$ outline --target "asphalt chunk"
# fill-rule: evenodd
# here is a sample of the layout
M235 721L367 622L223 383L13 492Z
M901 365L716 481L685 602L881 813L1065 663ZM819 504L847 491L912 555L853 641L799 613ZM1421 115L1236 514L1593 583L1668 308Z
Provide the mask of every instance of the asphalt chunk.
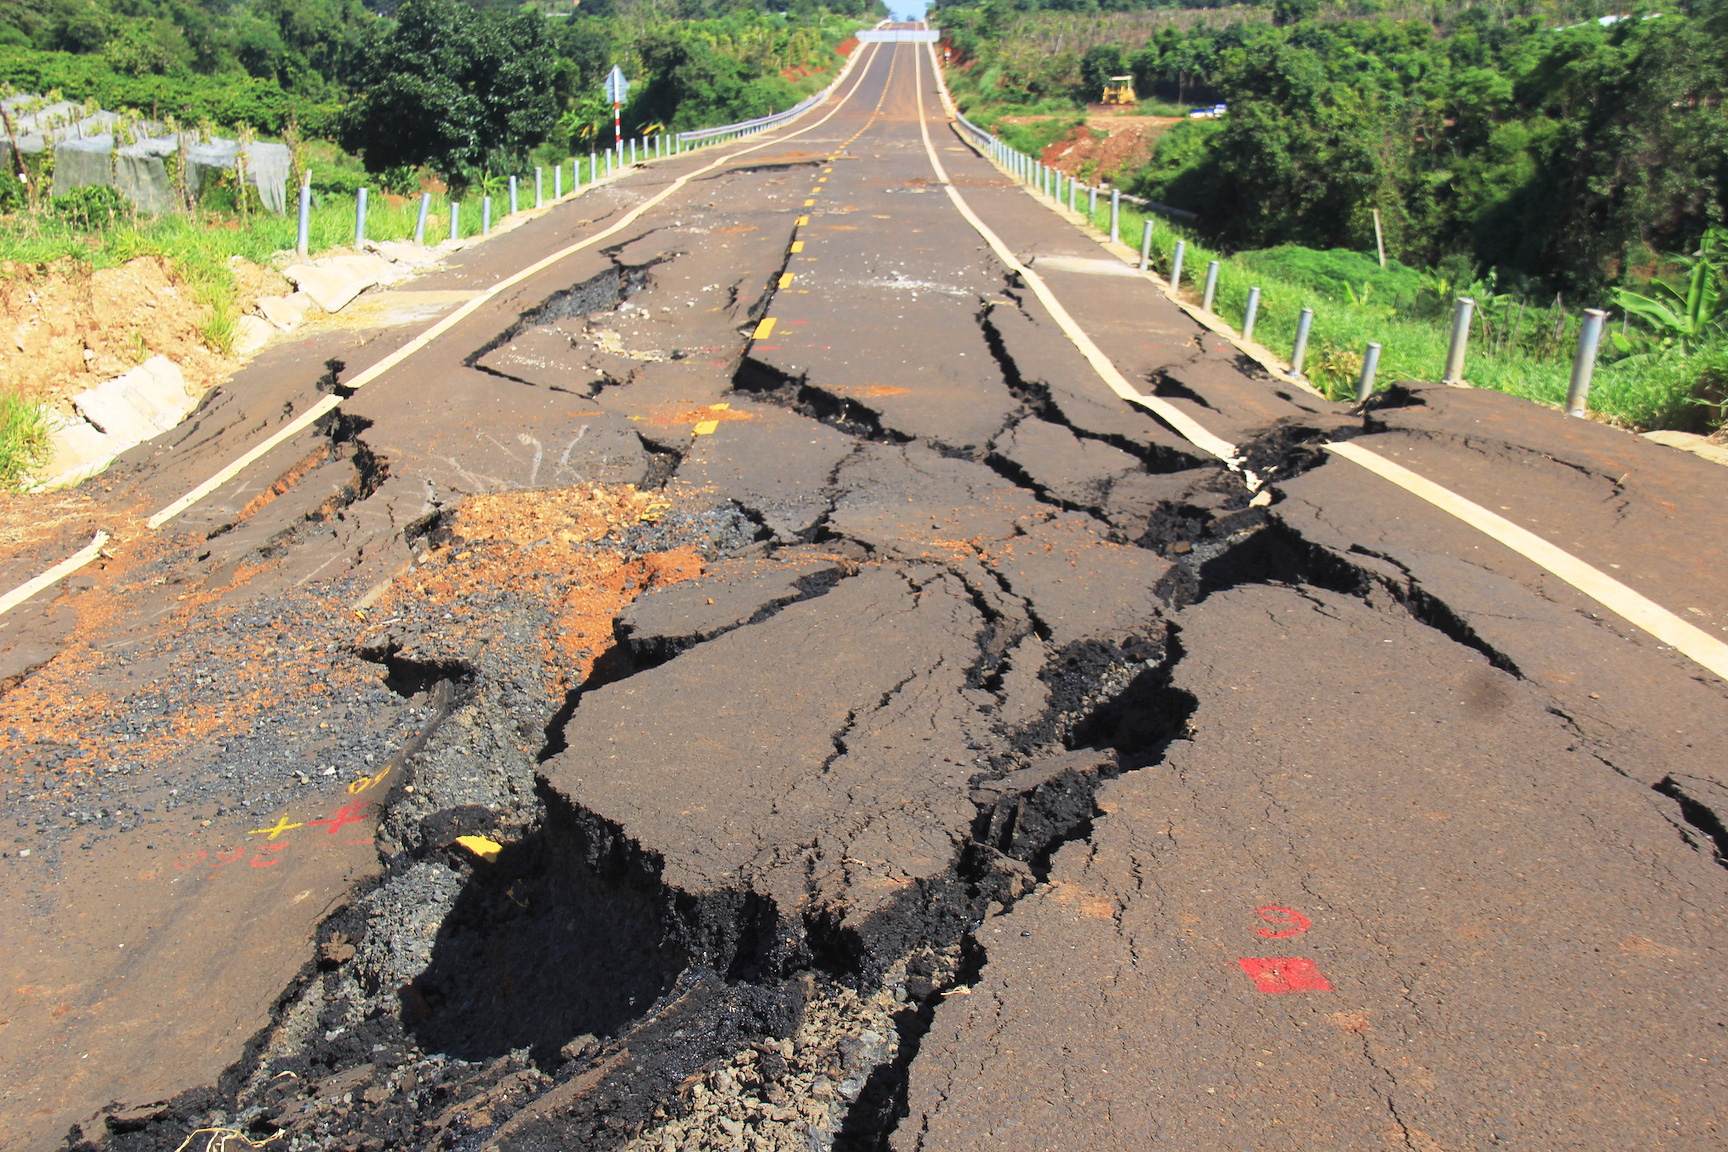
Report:
M966 792L987 727L962 693L984 621L958 578L932 570L912 574L872 565L819 599L794 604L760 624L728 632L673 661L587 695L566 729L567 750L543 766L547 787L655 860L659 881L674 894L691 952L722 969L742 961L772 970L808 961L807 918L827 917L839 931L852 930L910 886L946 873L975 814ZM751 914L762 920L755 940L749 934Z
M1267 1146L1302 1148L1705 1148L1721 1145L1728 1011L1720 980L1728 934L1708 911L1728 896L1728 875L1679 839L1647 792L1576 749L1567 728L1525 687L1435 631L1334 593L1255 586L1218 593L1180 617L1187 654L1175 669L1175 686L1196 696L1190 739L1173 744L1164 763L1121 776L1100 788L1091 838L1057 852L1047 884L977 930L984 961L968 994L946 997L911 1069L910 1116L896 1129L895 1148L929 1150L995 1145L1074 1148ZM1661 1092L1621 1092L1627 1084L1663 1085Z

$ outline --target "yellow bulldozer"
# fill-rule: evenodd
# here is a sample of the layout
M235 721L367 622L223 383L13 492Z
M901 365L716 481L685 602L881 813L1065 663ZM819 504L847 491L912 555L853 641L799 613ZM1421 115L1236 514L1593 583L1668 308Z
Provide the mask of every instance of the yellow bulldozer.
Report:
M1119 105L1126 106L1138 104L1137 97L1132 86L1132 76L1111 76L1104 88L1101 102L1105 105Z

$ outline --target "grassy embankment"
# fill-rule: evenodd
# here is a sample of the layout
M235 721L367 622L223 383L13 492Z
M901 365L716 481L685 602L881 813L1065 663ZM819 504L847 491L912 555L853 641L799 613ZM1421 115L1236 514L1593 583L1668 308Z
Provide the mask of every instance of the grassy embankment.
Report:
M1223 256L1169 221L1124 203L1120 231L1126 243L1136 245L1146 218L1154 220L1153 268L1166 274L1177 239L1186 241L1183 291L1198 301L1208 260L1221 262L1214 312L1239 330L1251 286L1262 289L1253 338L1288 359L1302 307L1314 309L1314 319L1304 374L1333 400L1353 397L1366 343L1382 344L1378 383L1437 380L1441 376L1450 333L1449 292L1435 293L1436 279L1391 260L1383 270L1372 255L1340 250L1322 252L1293 245ZM1532 307L1501 299L1483 303L1473 324L1465 370L1467 382L1556 407L1564 402L1581 315L1576 309ZM1604 360L1597 365L1589 400L1590 412L1630 428L1696 427L1705 416L1692 393L1697 367L1680 358ZM1101 198L1094 225L1108 231L1108 204Z

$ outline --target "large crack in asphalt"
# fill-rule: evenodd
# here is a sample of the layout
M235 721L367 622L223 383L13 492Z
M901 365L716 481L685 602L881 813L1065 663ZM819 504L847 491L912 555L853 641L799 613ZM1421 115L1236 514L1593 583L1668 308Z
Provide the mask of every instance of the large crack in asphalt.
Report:
M694 546L711 562L747 556L771 567L803 546L844 548L842 560L764 598L743 616L681 631L640 631L621 613L590 672L559 701L536 700L519 682L520 644L457 653L385 643L358 654L387 668L386 685L428 719L388 762L394 782L382 805L378 840L383 872L320 925L317 952L274 1007L271 1022L218 1082L146 1111L110 1116L99 1147L169 1152L192 1124L229 1126L257 1140L287 1133L283 1148L609 1149L636 1146L722 1147L750 1128L784 1148L884 1149L905 1112L909 1070L942 996L969 988L989 960L973 929L1046 881L1054 852L1092 835L1099 786L1124 772L1155 770L1196 707L1171 681L1183 654L1178 623L1155 615L1139 628L1053 647L1034 594L977 560L889 561L830 521L844 482L838 463L825 478L830 510L799 545L774 544L750 508L732 504L613 541L627 555ZM1000 744L979 757L965 795L973 816L946 864L856 922L816 904L797 914L797 942L788 945L786 912L750 886L699 897L666 882L666 864L617 822L551 789L539 767L564 751L564 730L592 694L758 628L855 580L864 564L889 565L915 588L953 578L978 618L964 683ZM1005 383L1022 407L1004 431L1042 424L1133 457L1141 473L1178 479L1169 496L1129 515L1109 504L1062 499L993 445L979 465L1050 505L1107 524L1122 545L1157 552L1175 565L1162 597L1170 609L1249 582L1325 587L1402 611L1516 676L1518 669L1421 583L1313 544L1253 506L1237 475L1151 444L1075 426L1043 383L1024 379L990 313L977 317ZM868 407L744 356L731 386L847 433L862 444L909 444ZM1275 481L1327 463L1317 428L1292 420L1243 445L1252 468ZM533 327L621 302L626 275L621 266L543 301L469 362ZM1719 856L1728 853L1728 833L1693 781L1667 778L1658 786ZM284 475L285 486L339 458L365 476L356 428L345 428ZM829 763L854 752L853 736L924 672L915 671L842 719ZM416 550L450 542L451 509L438 509L403 530ZM1000 714L1034 680L1044 703L1027 715ZM668 445L651 483L662 487L682 466L682 452ZM489 860L458 844L477 835L500 845ZM787 847L815 865L814 844ZM773 280L751 313L767 311Z

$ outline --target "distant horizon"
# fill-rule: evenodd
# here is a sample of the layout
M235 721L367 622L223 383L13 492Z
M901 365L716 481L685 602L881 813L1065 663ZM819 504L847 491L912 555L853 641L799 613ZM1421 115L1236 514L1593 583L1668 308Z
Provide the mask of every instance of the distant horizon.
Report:
M927 0L900 0L900 2L890 5L890 18L897 22L920 21L926 19L927 9Z

